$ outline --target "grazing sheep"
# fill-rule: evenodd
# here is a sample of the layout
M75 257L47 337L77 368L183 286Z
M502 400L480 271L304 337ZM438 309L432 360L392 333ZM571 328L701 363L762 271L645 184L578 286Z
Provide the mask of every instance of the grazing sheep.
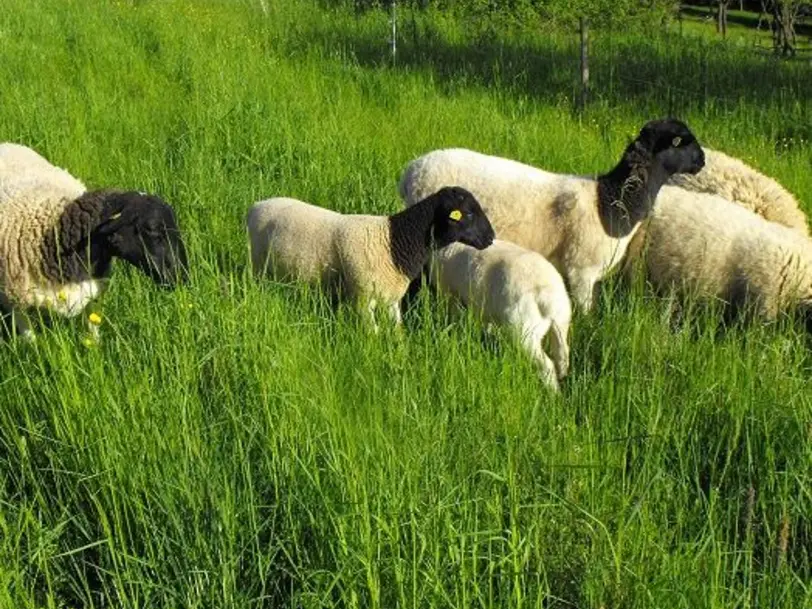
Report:
M812 313L812 240L787 227L766 220L736 204L716 195L690 192L676 186L664 186L660 193L657 206L647 226L647 245L641 259L647 279L661 292L674 288L683 295L722 301L728 305L728 313L733 314L745 310L765 320L774 320L780 313L798 310L810 317Z
M84 185L62 169L55 167L31 149L16 144L4 143L0 145L0 296L0 314L4 322L12 315L15 330L29 339L34 337L22 311L28 309L39 309L66 317L77 316L103 289L110 274L113 258L121 258L138 268L158 283L169 286L186 279L186 253L172 208L156 196L113 190L87 191ZM89 326L94 336L98 329L91 321Z
M561 276L552 264L539 254L508 242L496 239L488 249L479 250L460 244L453 244L438 251L432 258L430 276L440 290L452 294L481 314L485 320L508 327L520 340L523 347L536 361L542 380L552 388L558 391L558 379L566 376L569 366L568 332L572 314L571 303ZM550 348L553 360L542 349L542 341L550 329Z
M680 121L669 119L648 122L633 142L628 145L619 163L609 172L594 179L548 172L504 158L494 157L463 149L450 149L431 152L411 162L405 170L400 182L400 193L407 206L446 184L458 184L470 190L479 201L493 224L498 238L510 241L542 254L558 269L567 282L573 299L586 311L592 307L594 287L622 258L628 244L640 224L650 213L660 187L675 173L699 171L704 163L702 150L688 127Z
M489 246L493 238L493 229L475 198L463 188L449 187L442 189L408 209L391 216L345 215L290 198L275 198L256 203L248 212L247 219L254 272L260 274L269 271L275 277L321 283L329 291L347 297L366 310L376 328L374 313L379 303L384 305L390 318L397 324L401 321L400 302L411 281L419 275L428 258L431 247L441 247L459 241L480 249Z
M786 226L806 236L810 235L806 217L794 196L776 181L737 159L715 150L704 148L705 155L705 167L694 175L679 174L672 176L668 183L690 191L719 195L752 211L766 219Z

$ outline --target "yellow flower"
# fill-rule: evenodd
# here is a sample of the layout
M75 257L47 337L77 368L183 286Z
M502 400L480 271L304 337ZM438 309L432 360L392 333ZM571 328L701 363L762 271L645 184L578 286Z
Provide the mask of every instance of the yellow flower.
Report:
M57 294L57 299L62 302L65 302L67 299L67 295L64 289L61 289Z
M89 322L95 325L100 325L102 321L102 319L100 315L94 312L90 314L88 318Z

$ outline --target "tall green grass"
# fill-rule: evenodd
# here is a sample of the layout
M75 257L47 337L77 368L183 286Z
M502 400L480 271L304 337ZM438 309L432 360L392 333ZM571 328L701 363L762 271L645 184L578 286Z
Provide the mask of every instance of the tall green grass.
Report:
M433 15L406 15L398 66L386 65L386 15L355 15L292 2L240 2L7 0L0 14L0 139L25 142L93 186L114 185L155 191L176 206L194 262L192 285L168 294L121 266L102 302L104 342L84 348L80 324L58 323L35 343L0 346L0 608L307 607L812 607L812 399L809 339L789 323L719 332L713 316L701 312L675 327L664 303L639 287L605 286L597 312L574 320L572 372L560 397L546 393L516 344L484 336L480 323L444 300L422 295L407 315L403 333L374 335L344 305L335 310L311 289L253 279L247 268L244 211L257 199L282 193L348 212L388 213L399 208L395 182L406 161L433 147L466 146L560 170L584 173L608 168L643 121L672 112L687 120L702 142L738 154L782 180L811 212L810 73L803 65L770 63L735 49L667 34L601 33L595 43L595 99L584 115L573 112L574 46L568 33L497 32Z

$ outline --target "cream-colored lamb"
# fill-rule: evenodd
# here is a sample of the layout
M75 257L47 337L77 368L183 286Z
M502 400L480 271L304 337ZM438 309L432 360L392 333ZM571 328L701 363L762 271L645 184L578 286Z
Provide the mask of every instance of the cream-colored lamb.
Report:
M541 255L506 241L495 240L490 247L480 250L458 243L441 249L431 259L431 277L441 291L452 294L489 322L505 327L515 335L536 363L542 380L553 389L558 390L558 380L566 376L569 368L568 334L572 313L571 303L562 278L554 266ZM542 342L549 332L550 358L543 349Z
M783 312L791 312L798 309L807 314L812 313L812 240L792 229L766 220L738 205L719 196L692 192L673 186L664 186L660 193L658 204L647 227L648 246L643 253L642 266L649 281L662 291L675 288L682 294L726 302L735 310L747 308L764 320L774 320Z
M259 274L268 273L277 278L318 283L328 291L349 299L368 313L376 330L374 312L382 304L395 325L401 322L400 302L412 280L418 276L426 263L431 249L459 241L477 248L487 247L493 239L493 229L475 198L463 188L444 188L410 208L391 216L352 215L339 213L290 198L275 198L257 203L248 212L247 220L254 271Z

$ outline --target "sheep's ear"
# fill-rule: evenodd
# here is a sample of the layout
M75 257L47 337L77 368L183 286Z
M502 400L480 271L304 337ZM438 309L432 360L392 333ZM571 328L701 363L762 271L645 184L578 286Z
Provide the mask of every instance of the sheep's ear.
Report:
M122 217L124 213L122 209L116 210L109 210L113 213L103 214L96 228L96 232L101 235L108 235L115 232L119 229L123 222Z
M455 209L450 212L449 217L452 221L459 222L462 218L462 213L459 209Z

